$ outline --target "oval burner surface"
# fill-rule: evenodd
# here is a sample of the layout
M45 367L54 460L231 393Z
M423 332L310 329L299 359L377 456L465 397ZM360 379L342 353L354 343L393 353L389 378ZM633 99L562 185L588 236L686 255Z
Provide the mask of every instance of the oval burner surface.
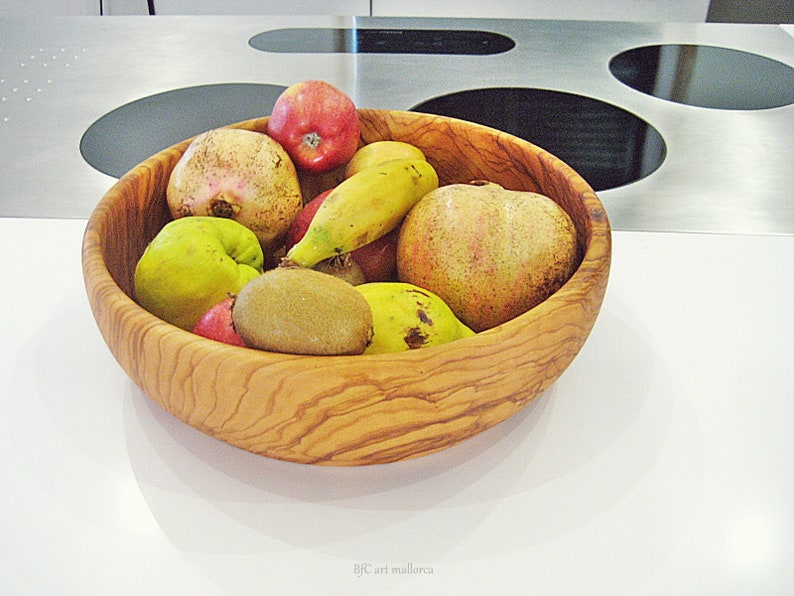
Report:
M119 178L130 169L161 150L207 130L245 120L264 116L271 113L276 100L286 87L266 84L242 83L224 83L181 88L145 97L121 106L101 117L88 128L81 138L80 149L83 158L100 172Z
M707 108L735 110L754 110L778 107L794 103L794 68L778 61L752 53L714 46L669 44L637 47L618 54L609 63L610 72L623 83L643 93L673 102Z
M463 91L430 99L412 108L415 111L455 117L475 122L499 129L529 141L556 155L580 173L597 192L634 182L651 174L662 164L666 154L666 144L657 130L643 120L623 109L605 102L579 95L557 91L531 88L483 88Z
M253 36L249 41L250 46L260 51L282 53L342 53L365 54L435 54L458 55L488 55L506 52L515 47L515 42L507 36L492 32L472 30L420 29L368 29L292 28L267 31Z

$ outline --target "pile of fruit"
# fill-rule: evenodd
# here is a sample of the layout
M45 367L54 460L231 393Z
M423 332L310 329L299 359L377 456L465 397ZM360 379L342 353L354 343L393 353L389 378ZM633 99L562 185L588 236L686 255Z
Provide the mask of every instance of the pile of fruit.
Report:
M209 338L238 346L284 353L325 355L399 352L458 340L498 325L536 306L568 281L579 261L575 228L569 216L551 199L540 194L508 190L488 180L440 186L436 170L417 146L387 139L359 147L360 130L356 105L346 94L324 81L304 81L287 88L275 103L266 132L229 128L213 129L195 137L172 171L165 197L173 217L149 244L135 269L135 299L141 306L167 322ZM320 175L340 171L339 183L304 203L299 175Z

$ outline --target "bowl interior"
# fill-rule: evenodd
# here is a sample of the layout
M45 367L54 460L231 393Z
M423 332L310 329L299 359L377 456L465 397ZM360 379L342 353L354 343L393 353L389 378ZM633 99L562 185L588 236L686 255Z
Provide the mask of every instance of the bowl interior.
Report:
M585 341L599 311L607 281L611 249L609 219L594 192L577 173L549 153L525 141L493 129L445 117L406 112L360 110L362 144L383 139L402 140L419 146L438 172L441 184L487 179L513 190L537 191L553 198L570 214L576 226L583 260L573 277L557 293L527 313L472 338L437 347L397 354L345 357L296 356L236 348L201 338L165 323L137 306L133 299L133 270L145 247L171 218L164 198L170 172L188 145L189 139L155 155L125 174L100 202L88 223L83 245L83 269L89 301L103 337L119 363L144 392L177 417L211 435L249 451L296 462L343 465L382 463L427 454L454 444L511 416L544 390L565 370ZM310 198L339 181L340 171L326 175L301 178L305 197ZM266 131L267 117L232 125L251 130Z

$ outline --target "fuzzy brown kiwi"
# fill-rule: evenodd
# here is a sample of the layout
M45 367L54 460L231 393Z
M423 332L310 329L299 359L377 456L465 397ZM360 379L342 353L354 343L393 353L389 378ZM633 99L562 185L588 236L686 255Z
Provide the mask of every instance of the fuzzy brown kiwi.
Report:
M371 308L361 294L348 282L328 274L300 267L279 267L267 271L244 286L235 299L231 315L235 328L249 347L276 352L311 355L361 354L372 340L373 322Z

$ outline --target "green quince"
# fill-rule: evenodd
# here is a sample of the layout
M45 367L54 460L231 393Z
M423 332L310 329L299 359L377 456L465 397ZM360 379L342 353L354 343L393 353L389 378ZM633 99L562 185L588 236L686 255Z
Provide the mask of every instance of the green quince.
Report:
M174 220L166 224L147 247L137 264L134 277L135 298L139 305L167 322L190 331L206 311L229 295L238 293L246 283L261 274L263 265L263 252L256 236L249 228L231 219L208 216L191 216Z

